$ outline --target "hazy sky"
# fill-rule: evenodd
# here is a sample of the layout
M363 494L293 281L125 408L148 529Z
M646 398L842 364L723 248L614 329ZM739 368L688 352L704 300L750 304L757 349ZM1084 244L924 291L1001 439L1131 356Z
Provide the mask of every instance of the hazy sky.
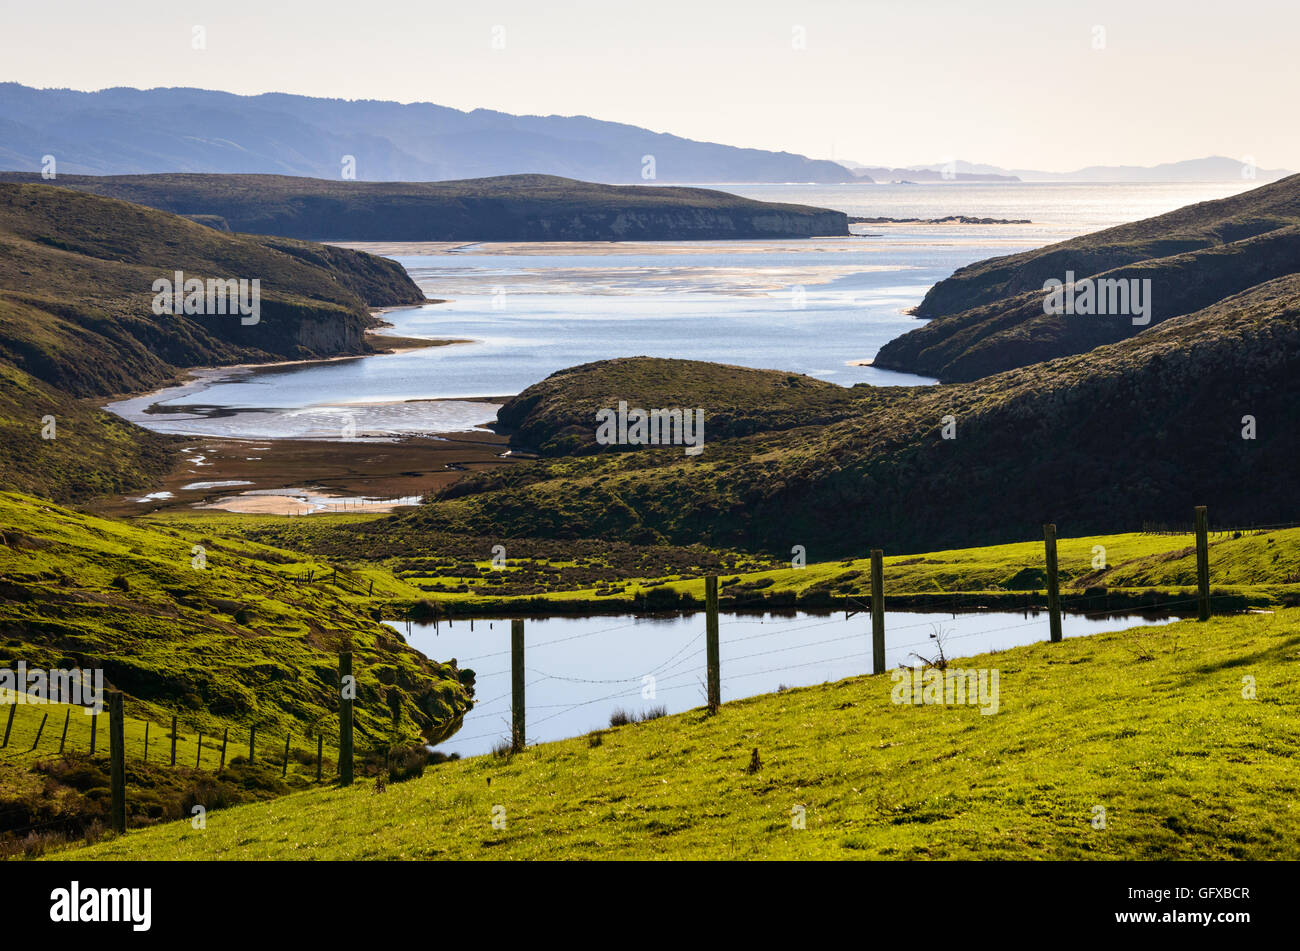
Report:
M221 0L81 0L52 4L6 1L0 45L0 78L43 87L192 86L246 93L280 91L319 96L417 101L530 114L583 114L706 140L864 162L901 165L957 158L1006 166L1064 171L1090 164L1148 164L1214 154L1253 159L1262 167L1300 168L1300 128L1294 118L1300 82L1300 2L1288 0L1228 4L1191 0L1138 0L1091 2L1040 0L800 0L644 0L478 0L452 3L439 0ZM192 48L194 26L206 32L206 50Z

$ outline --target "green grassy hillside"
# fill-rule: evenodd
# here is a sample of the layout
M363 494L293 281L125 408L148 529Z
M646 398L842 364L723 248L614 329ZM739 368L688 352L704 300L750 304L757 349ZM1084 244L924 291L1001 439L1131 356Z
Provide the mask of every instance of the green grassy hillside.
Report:
M21 660L31 669L103 669L107 687L124 691L130 718L155 723L155 734L176 715L189 738L202 729L211 739L226 729L246 738L249 727L276 737L337 733L337 651L351 648L358 680L356 715L359 747L440 739L455 731L473 696L474 672L429 660L407 647L393 630L375 620L380 606L410 591L385 572L333 572L328 563L251 542L220 540L199 532L157 528L91 517L26 496L0 493L0 668L12 668ZM39 764L0 757L0 798ZM40 747L48 757L53 736Z
M145 489L165 472L173 455L171 439L149 432L60 391L0 361L0 488L67 502Z
M251 542L232 543L177 528L162 529L88 516L26 496L0 493L0 524L4 525L0 559L0 666L23 659L32 667L102 667L110 684L124 691L138 710L162 717L181 711L194 726L257 725L276 730L333 716L338 651L351 644L359 671L357 725L363 737L387 733L397 706L408 734L438 739L456 728L472 694L473 673L427 661L372 615L375 608L402 591L385 572L331 574L327 563ZM309 570L316 573L310 584L301 580Z
M271 175L155 174L123 176L59 176L58 185L113 197L183 215L205 216L238 232L314 239L403 241L566 240L668 240L847 235L846 214L809 206L761 202L703 188L603 185L546 175L513 175L445 182L360 182ZM39 175L3 172L0 181L40 182Z
M947 382L964 381L1066 355L1075 354L1145 332L1166 319L1206 308L1225 298L1300 270L1300 175L1229 198L1197 204L1161 216L1105 230L1031 251L987 260L964 267L930 290L915 313L933 320L886 344L875 357L876 366L936 376ZM1150 281L1148 325L1133 325L1132 316L1045 315L1043 282L1065 280L1069 271L1079 280L1086 278Z
M93 517L31 497L0 492L0 669L102 670L106 688L124 692L131 782L137 791L133 823L174 816L186 800L216 806L279 794L314 780L317 735L331 751L338 733L338 651L350 649L354 656L356 743L360 755L436 742L456 731L474 696L474 671L423 657L378 619L385 604L419 593L384 571L359 571L243 539L223 539L187 527L154 526ZM78 710L69 718L66 757L60 754L65 708L22 705L9 746L0 752L0 835L38 825L47 832L79 834L103 817L107 734L100 732L97 756L89 755L89 719ZM161 764L172 716L179 718L178 772ZM250 727L261 736L263 753L257 765L235 760L246 753ZM228 729L232 738L227 772L215 777L220 739ZM280 776L285 737L292 737L293 755L287 784ZM143 763L145 722L152 724L153 766ZM44 712L52 718L44 733L38 733ZM207 737L199 754L200 731Z
M1297 791L1300 704L1292 687L1300 660L1300 609L1048 642L962 660L959 667L999 669L998 713L983 716L976 706L903 705L892 702L890 676L861 677L727 703L715 717L701 710L538 746L510 758L481 757L444 764L422 779L391 786L380 796L367 787L309 792L213 814L203 832L177 822L60 854L69 858L119 859L710 858L1294 859L1300 856L1300 818L1290 804ZM1243 695L1246 677L1253 681L1254 700Z

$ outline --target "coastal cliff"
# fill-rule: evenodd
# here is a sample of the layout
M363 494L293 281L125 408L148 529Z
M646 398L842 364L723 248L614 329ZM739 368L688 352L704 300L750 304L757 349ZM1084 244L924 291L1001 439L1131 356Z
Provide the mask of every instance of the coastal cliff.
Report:
M168 213L53 186L0 184L0 360L74 396L96 396L141 390L169 382L179 368L370 353L363 334L375 324L370 308L418 302L425 298L398 263L360 252L280 238L269 239L224 233ZM258 314L247 322L232 313L156 313L155 281L173 281L176 274L205 281L258 282Z
M139 205L49 186L0 184L0 486L68 502L145 487L167 467L171 452L169 441L102 411L86 398L153 389L171 383L184 368L370 353L364 332L376 324L370 308L420 302L424 296L396 262L355 251L287 239L233 235ZM246 325L238 315L155 314L154 282L174 279L176 271L199 279L260 282L257 321Z
M544 175L515 175L459 181L411 183L337 181L269 175L162 174L112 177L60 176L57 185L148 206L242 233L320 240L385 241L527 241L700 240L847 236L848 220L845 213L803 205L763 202L703 188L603 185ZM0 180L40 184L39 175L3 172Z

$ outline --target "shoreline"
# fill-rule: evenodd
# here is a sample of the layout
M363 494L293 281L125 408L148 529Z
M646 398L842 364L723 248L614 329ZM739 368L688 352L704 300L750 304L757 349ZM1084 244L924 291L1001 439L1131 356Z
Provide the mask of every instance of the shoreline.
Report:
M147 414L158 403L155 398L172 391L169 400L191 395L241 374L253 375L285 368L319 365L378 356L397 355L422 349L474 343L479 341L466 338L423 338L366 331L366 339L392 341L393 346L368 353L349 354L298 360L188 367L178 372L170 383L141 392L127 392L92 399L98 408L152 432L184 438L219 438L200 434L182 434L156 430L116 411L113 407L126 403L151 400L143 412ZM467 402L490 402L511 397L474 396L470 397L434 397L399 400L382 400L350 404L337 402L312 405L399 405L407 403L448 401ZM238 437L224 437L256 440L303 438L296 437L258 436Z

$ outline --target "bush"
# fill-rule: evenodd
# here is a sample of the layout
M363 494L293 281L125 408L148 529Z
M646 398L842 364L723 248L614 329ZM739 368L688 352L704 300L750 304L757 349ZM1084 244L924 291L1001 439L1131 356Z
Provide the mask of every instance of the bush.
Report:
M438 611L436 603L429 599L420 599L412 604L409 611L409 618L416 621L435 619L438 615Z
M646 592L645 601L647 607L653 609L657 608L661 609L678 606L682 599L678 592L670 586L666 585L652 588Z

